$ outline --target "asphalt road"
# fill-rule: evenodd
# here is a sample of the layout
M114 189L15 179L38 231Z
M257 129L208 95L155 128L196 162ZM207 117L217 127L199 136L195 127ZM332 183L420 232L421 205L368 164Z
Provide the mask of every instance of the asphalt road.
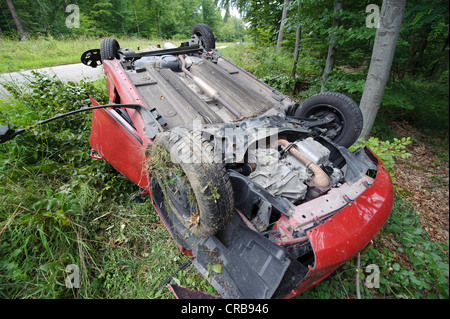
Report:
M96 68L92 68L85 65L81 63L71 64L38 69L34 70L43 73L51 74L55 74L58 78L65 82L72 81L79 81L84 78L94 80L104 75L102 65ZM27 81L27 77L31 76L31 70L24 71L0 74L0 97L6 98L9 94L2 85L2 83L7 82L14 82L19 85L22 83Z

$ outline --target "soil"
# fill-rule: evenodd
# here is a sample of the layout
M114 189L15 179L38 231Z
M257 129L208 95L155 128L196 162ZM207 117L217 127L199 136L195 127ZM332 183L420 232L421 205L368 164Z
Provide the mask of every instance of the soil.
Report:
M422 226L432 239L439 242L447 242L449 238L449 154L448 135L441 138L432 138L424 134L416 128L406 122L396 122L391 124L392 131L402 137L410 137L414 142L407 146L408 152L413 155L406 159L396 159L396 164L394 168L394 183L397 189L415 208L420 217L420 221Z

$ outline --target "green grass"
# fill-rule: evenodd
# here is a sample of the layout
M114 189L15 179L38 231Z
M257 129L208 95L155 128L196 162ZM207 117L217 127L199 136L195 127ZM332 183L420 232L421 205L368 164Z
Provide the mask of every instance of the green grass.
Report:
M100 48L101 39L84 37L75 39L71 38L56 39L52 38L45 38L31 39L24 41L17 41L0 37L0 73L4 73L66 64L79 63L81 55L86 50L91 49ZM158 44L162 44L166 41L164 40L130 38L118 38L117 40L122 48L129 47L137 50L138 46L146 48L150 42L154 45ZM183 41L179 40L173 42L178 45Z
M136 191L137 187L113 169L107 162L90 159L88 146L90 122L90 114L81 114L68 120L37 127L9 142L0 145L0 298L175 298L168 288L158 289L165 279L190 258L181 253L166 230L149 201L141 204L129 202L128 197ZM102 103L107 101L105 79L94 82L62 83L55 78L49 78L36 74L29 91L14 90L10 101L0 101L0 123L13 123L17 126L27 126L42 118L89 105L89 93ZM214 291L193 266L177 274L173 281L189 288ZM66 267L73 264L78 266L81 274L81 288L69 289L65 286Z

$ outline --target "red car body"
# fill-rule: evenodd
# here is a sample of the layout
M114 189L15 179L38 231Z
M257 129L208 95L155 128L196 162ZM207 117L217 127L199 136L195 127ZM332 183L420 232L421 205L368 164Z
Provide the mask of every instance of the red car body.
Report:
M307 231L307 237L313 249L315 263L308 267L308 273L298 286L292 288L283 298L292 298L300 294L327 277L364 247L378 232L389 216L393 201L393 189L390 177L383 165L370 150L365 150L369 157L373 160L377 167L376 178L363 181L358 185L364 185L360 195L354 199L349 199L343 208ZM92 128L90 144L97 154L93 156L107 161L118 171L137 185L149 192L152 199L154 209L161 215L160 209L154 202L150 186L149 175L145 165L146 159L146 148L153 143L153 139L146 138L145 125L141 113L133 109L128 110L133 126L111 109L106 108L93 110ZM103 66L107 81L107 87L111 103L122 104L139 104L148 107L132 82L124 70L120 60L114 59L103 61ZM300 205L295 207L295 213L290 216L282 215L275 225L274 229L288 228L299 223L300 215L304 214L304 208ZM276 243L283 247L298 239L287 238ZM192 255L192 251L178 245L187 255ZM93 106L99 105L92 99ZM167 229L171 232L170 227L166 225Z

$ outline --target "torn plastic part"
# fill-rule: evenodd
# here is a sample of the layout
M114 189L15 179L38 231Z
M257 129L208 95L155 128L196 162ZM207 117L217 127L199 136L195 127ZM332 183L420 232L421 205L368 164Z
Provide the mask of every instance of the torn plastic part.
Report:
M194 265L219 293L225 298L231 298L262 299L271 298L282 281L283 277L291 262L284 249L280 247L262 235L251 230L242 222L239 215L234 214L232 223L234 224L232 236L229 237L229 241L226 246L216 237L210 237L200 244L194 261ZM220 263L221 267L221 272L209 271L208 265L215 265Z
M318 221L322 221L327 218L333 215L349 204L362 194L368 187L373 184L373 180L370 176L365 176L351 185L345 183L338 188L332 188L327 194L310 201L304 203L295 207L295 213L289 218L281 217L274 228L279 229L288 229L291 233L294 231L299 231L303 232L317 224ZM292 240L292 238L286 234L282 233L282 240Z

